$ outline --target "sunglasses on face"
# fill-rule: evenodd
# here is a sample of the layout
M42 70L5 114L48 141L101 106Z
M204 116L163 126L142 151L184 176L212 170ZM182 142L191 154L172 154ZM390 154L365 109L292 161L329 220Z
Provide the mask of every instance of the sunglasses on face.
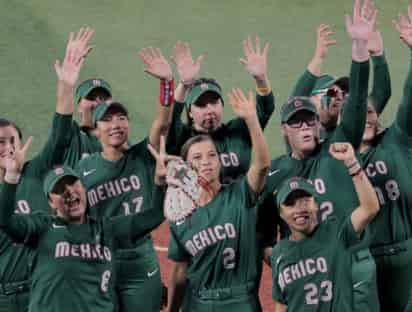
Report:
M335 97L342 96L340 97L344 98L349 94L343 90L339 88L334 87L330 87L326 92L326 95L332 98L337 98Z
M97 89L95 89L85 96L85 99L89 101L96 101L97 98L99 98L103 101L106 101L110 97L108 93L104 91Z
M297 129L302 127L304 122L308 127L312 127L316 126L318 118L314 115L309 117L303 118L293 118L289 119L286 123L289 127Z

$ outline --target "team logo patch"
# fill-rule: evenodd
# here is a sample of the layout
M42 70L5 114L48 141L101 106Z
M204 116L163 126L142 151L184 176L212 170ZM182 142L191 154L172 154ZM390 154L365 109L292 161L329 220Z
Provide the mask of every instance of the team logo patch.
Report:
M200 89L203 91L205 91L209 89L209 87L207 83L203 83L200 85Z
M64 174L64 169L61 167L58 168L57 167L54 171L56 175L60 175Z
M95 87L101 86L101 80L95 79L92 81L93 86L97 86Z
M299 183L296 181L291 181L289 185L292 190L294 190L298 188L299 188Z
M299 107L303 105L303 102L300 100L298 99L294 101L294 105L295 107Z

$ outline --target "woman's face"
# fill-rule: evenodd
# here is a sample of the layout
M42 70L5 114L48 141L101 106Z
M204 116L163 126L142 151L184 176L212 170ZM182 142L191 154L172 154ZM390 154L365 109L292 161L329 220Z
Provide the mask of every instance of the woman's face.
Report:
M83 186L78 178L73 177L65 177L60 180L49 194L49 204L53 210L55 210L55 214L71 223L82 223L84 222L87 205L87 201L86 192Z
M195 129L201 132L208 133L213 131L220 127L223 113L223 104L219 95L213 92L207 92L202 94L200 98L195 103L190 106L189 116L193 121L193 125Z
M292 233L302 234L306 236L313 231L314 227L317 223L317 216L318 206L313 196L306 193L302 194L294 194L292 193L285 202L281 204L280 215L283 220L287 223Z
M108 110L104 116L101 120L97 122L96 131L96 135L104 148L110 147L116 149L124 146L125 143L127 143L130 131L129 126L129 121L127 115L120 111L112 111Z
M215 146L213 142L209 140L206 140L201 142L195 143L189 148L186 160L191 164L193 168L197 170L198 175L210 184L214 182L218 182L220 177L220 170L221 166L219 156Z
M20 140L18 132L13 126L8 126L4 127L0 127L0 169L6 169L6 162L8 158L14 154L16 146L20 144Z
M306 111L300 111L295 114L286 122L282 124L282 130L283 134L286 138L291 148L294 153L306 155L312 152L316 148L319 136L319 130L320 126L318 117L314 114L310 112Z

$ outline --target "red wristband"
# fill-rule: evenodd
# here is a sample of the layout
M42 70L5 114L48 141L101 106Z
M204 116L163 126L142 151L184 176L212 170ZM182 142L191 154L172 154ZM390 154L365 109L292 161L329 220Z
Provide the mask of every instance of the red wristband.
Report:
M160 89L159 100L161 105L167 107L172 105L174 100L174 80L167 81L162 79L161 81L160 79Z

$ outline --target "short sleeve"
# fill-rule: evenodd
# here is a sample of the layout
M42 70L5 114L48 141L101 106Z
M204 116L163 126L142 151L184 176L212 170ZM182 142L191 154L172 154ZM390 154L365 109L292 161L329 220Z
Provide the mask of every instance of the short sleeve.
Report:
M277 248L274 248L271 258L272 276L272 296L273 300L275 300L284 304L286 304L286 301L283 293L278 282L279 278L279 271L278 269L279 265L278 260L279 262L279 254L280 253L276 252Z
M234 183L238 183L239 185L240 190L243 195L245 199L245 202L246 208L251 208L256 206L259 197L258 194L253 191L250 187L247 178L247 176L243 176Z
M349 215L340 226L338 234L338 237L347 249L348 248L360 243L362 241L361 240L355 230L351 221L351 217Z
M170 259L178 262L189 261L190 257L191 257L176 236L175 230L174 229L171 225L170 230L171 235L170 237L168 249L168 258Z

